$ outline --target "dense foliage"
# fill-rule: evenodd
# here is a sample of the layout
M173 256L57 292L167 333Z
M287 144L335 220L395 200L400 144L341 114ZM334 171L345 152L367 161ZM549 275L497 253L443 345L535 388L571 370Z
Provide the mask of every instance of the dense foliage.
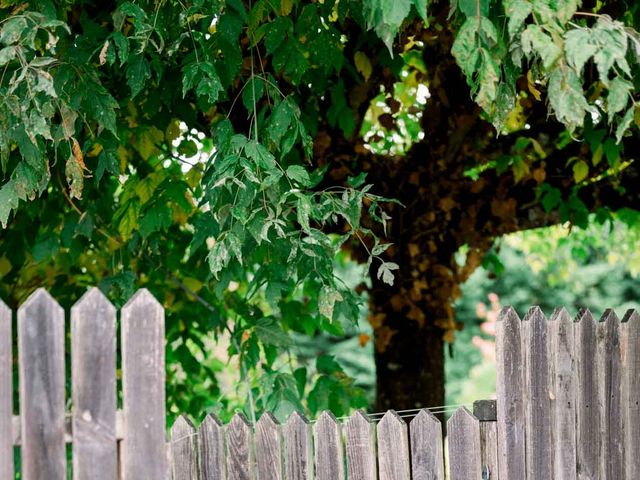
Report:
M2 0L0 23L0 155L3 179L0 189L0 221L3 225L0 259L1 295L15 306L36 286L47 285L62 302L74 301L86 286L97 283L119 305L139 286L149 287L168 309L169 394L175 411L226 407L217 400L216 363L209 358L208 336L230 338L229 353L239 356L248 409L332 408L337 414L364 403L364 396L329 355L309 366L283 354L291 345L290 333L340 335L359 315L359 290L345 282L334 268L337 254L346 248L370 267L374 302L389 298L404 322L436 326L433 334L451 341L456 327L451 306L461 282L479 265L495 234L562 220L584 225L589 211L597 210L603 221L628 198L627 174L636 168L629 143L636 142L640 113L637 102L640 57L639 6L622 2L578 6L578 1L478 0L429 5L423 0L379 1L218 0L117 2ZM370 313L380 353L405 340L379 305ZM467 262L457 271L451 255L468 243ZM464 92L454 78L445 86L445 76L463 74L469 88ZM396 229L415 229L408 241ZM470 197L483 191L492 191L483 201ZM405 212L419 212L404 223Z

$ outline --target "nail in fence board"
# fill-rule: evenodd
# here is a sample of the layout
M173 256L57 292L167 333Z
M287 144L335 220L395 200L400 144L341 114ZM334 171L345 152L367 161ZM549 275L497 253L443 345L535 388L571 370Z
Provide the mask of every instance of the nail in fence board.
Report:
M228 480L255 480L253 465L254 461L253 432L251 426L243 414L236 414L228 425L226 431L226 436L228 448L227 462Z
M378 456L379 464L380 480L403 480L410 477L410 470L409 449L407 425L401 417L393 410L388 410L377 425Z
M13 438L12 425L13 403L13 379L12 375L13 369L12 342L12 317L11 310L0 300L0 479L14 479Z
M305 417L298 412L294 412L288 419L284 428L285 450L285 470L287 480L312 480L313 476L313 449L311 425Z
M527 479L552 478L551 443L550 420L548 383L547 332L547 320L539 307L532 307L528 312L521 325L524 342L524 358L525 374L524 378L525 422L525 446L527 475Z
M256 425L255 439L256 443L256 457L258 480L282 480L283 476L282 471L282 433L280 424L271 413L265 412L258 421Z
M225 480L226 476L225 462L224 437L224 427L217 417L213 415L207 415L204 419L199 427L199 452L201 480Z
M344 426L346 442L347 464L347 478L350 480L376 480L376 461L375 438L375 426L363 411L357 410L347 421Z
M316 470L317 480L345 480L344 465L344 457L342 441L341 425L330 412L324 411L317 420L315 426Z
M23 480L65 480L66 474L65 426L65 353L64 311L44 289L37 289L18 310L18 337L21 428L21 454L22 476Z
M173 480L199 480L197 462L197 444L196 429L189 419L182 414L175 421L171 429L170 449L171 469Z
M116 478L117 466L116 411L116 310L97 288L92 288L71 309L72 398L73 402L72 427L73 437L73 479L78 480L112 480Z
M574 325L574 347L576 367L576 432L577 478L582 479L594 479L599 477L600 450L598 440L602 433L600 429L600 414L598 393L599 375L599 370L596 366L597 351L596 346L596 324L594 318L588 310L584 310L577 316L577 321Z
M576 448L575 371L573 322L567 311L563 308L555 311L548 325L549 391L551 419L551 450L553 458L553 478L560 480L576 480Z
M500 313L497 324L496 347L497 393L497 421L499 464L499 470L503 479L525 479L525 443L523 389L522 347L521 343L520 320L514 309L506 306Z
M135 480L144 478L163 479L167 471L165 444L165 369L164 346L164 310L155 298L145 289L140 289L122 309L122 358L123 376L122 380L124 416L123 470L124 480Z
M449 455L449 480L474 480L481 479L481 455L480 428L478 419L474 416L465 408L461 406L452 416L447 423Z
M623 404L627 404L625 423L626 444L625 449L626 453L625 462L626 477L628 480L640 478L640 429L640 316L636 310L630 310L626 313L621 326L621 334L623 349L622 363L623 369Z
M606 460L601 463L601 478L611 480L624 478L624 439L623 406L621 400L622 373L620 335L620 322L613 310L608 309L603 315L597 326L596 334L598 341L597 351L598 355L598 368L600 372L599 380L601 413L600 417L601 435L602 440L600 450L602 459Z
M443 446L442 433L442 426L439 420L431 413L427 410L421 410L411 421L409 426L410 434L411 459L412 477L415 480L444 480Z

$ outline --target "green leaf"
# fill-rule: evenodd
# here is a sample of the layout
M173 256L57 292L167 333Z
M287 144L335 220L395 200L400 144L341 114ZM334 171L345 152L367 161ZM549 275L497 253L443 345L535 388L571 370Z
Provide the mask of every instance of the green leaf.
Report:
M565 55L568 63L575 69L578 74L581 74L585 63L596 53L597 48L592 41L592 36L589 30L580 28L578 28L567 31L564 36L565 42Z
M220 272L227 265L230 260L230 256L228 251L223 241L217 241L210 250L208 256L209 268L212 275L217 279Z
M578 0L556 0L554 6L557 13L557 17L563 25L569 21L572 18L576 11L578 6Z
M244 151L248 158L254 160L258 166L268 171L272 170L277 168L275 158L272 153L267 150L263 145L254 140L249 140L244 147Z
M609 92L607 98L607 110L610 123L615 114L623 110L629 102L630 94L634 86L630 82L619 77L615 77L611 82L609 88Z
M392 286L394 282L394 276L393 271L399 269L399 265L393 262L383 262L380 266L377 272L377 278L387 284Z
M573 131L578 127L583 125L585 114L590 108L584 96L580 79L573 70L569 69L556 68L551 73L549 82L548 95L549 101L558 120L566 125L569 130Z
M542 198L541 202L545 212L550 213L553 209L557 207L560 202L562 197L559 189L550 186Z
M296 206L297 221L305 232L310 232L310 226L311 204L309 200L306 195L299 194Z
M578 183L585 179L589 173L589 167L587 163L582 160L578 160L573 166L573 172L574 182Z
M534 51L540 56L543 62L543 66L547 71L555 64L562 54L562 49L556 45L552 38L544 32L540 26L534 24L528 26L526 30L522 33L522 50L529 58Z
M298 165L291 165L286 169L286 173L288 177L301 185L305 187L311 187L312 185L309 174L306 169L302 166Z
M20 16L9 18L1 24L2 26L0 30L0 43L7 45L9 45L17 42L25 31L29 28L27 21L24 17Z
M616 130L616 142L620 143L625 133L631 125L634 119L634 115L635 105L632 105L627 111L622 119L619 124Z
M213 104L219 99L219 94L224 91L224 90L217 72L214 66L209 63L202 63L200 66L200 70L203 75L196 88L196 94L202 96L207 96L209 103Z
M428 21L427 4L427 0L413 0L413 4L418 14L422 20L426 22Z
M150 75L150 70L148 61L140 54L136 54L128 61L127 72L127 82L131 90L131 98L135 97L142 91L147 80Z
M512 38L521 31L525 21L532 12L532 5L530 1L526 0L505 0L503 4L504 6L505 12L509 20L508 23L508 30L509 34Z
M374 29L379 38L384 42L392 55L392 43L402 23L408 15L412 4L412 0L368 0L364 2L364 13L367 24L367 28Z
M257 335L261 342L272 345L281 346L287 346L292 344L292 341L289 336L284 333L277 322L272 318L261 318L255 323L254 328Z
M15 181L12 179L0 187L0 222L4 228L6 228L9 216L12 211L17 209L19 204L19 197L16 188Z
M327 318L330 322L333 318L334 307L336 301L342 301L343 299L342 295L334 288L325 284L320 291L318 298L318 307L320 314Z
M342 368L332 355L320 355L316 360L316 368L317 372L322 374L331 375L338 372L343 372Z
M9 46L0 50L0 66L4 66L16 57L17 49L17 47L13 46Z

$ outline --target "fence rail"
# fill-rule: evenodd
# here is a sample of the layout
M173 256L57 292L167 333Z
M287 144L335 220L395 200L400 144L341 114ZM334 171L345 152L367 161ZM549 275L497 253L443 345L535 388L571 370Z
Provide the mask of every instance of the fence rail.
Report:
M65 411L65 313L52 297L40 288L17 310L20 416L14 416L12 401L12 312L0 301L0 480L14 478L14 447L19 446L23 480L64 480L71 472L73 479L278 480L427 480L448 478L452 480L625 479L640 479L640 336L640 316L632 310L620 321L610 309L597 322L589 311L581 311L574 321L564 309L556 310L548 320L539 308L531 308L522 321L510 307L501 311L497 331L497 400L476 402L473 413L460 407L447 422L448 472L445 477L443 430L439 420L428 409L418 411L408 423L392 409L376 421L360 410L343 421L324 411L313 424L297 411L282 424L267 412L253 426L239 413L226 425L210 414L197 426L181 415L167 433L165 419L164 310L148 291L140 290L121 310L122 411L117 410L116 360L116 310L97 289L90 289L71 310L71 412ZM67 465L66 443L71 443L72 463Z

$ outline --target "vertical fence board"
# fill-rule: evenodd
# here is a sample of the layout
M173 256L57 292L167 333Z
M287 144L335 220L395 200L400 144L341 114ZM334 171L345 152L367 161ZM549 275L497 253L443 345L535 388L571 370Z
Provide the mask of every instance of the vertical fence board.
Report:
M375 439L375 426L364 412L358 410L349 418L344 427L346 442L347 464L347 478L350 480L376 480L376 462Z
M525 435L524 424L523 383L522 351L520 325L520 319L513 308L507 307L501 311L497 322L496 349L497 391L497 427L498 437L499 471L502 477L506 479L525 479Z
M413 480L444 480L443 446L442 433L442 426L440 422L431 412L423 409L412 419L409 426L410 432L411 463L412 473Z
M474 416L465 408L461 406L452 416L447 422L448 438L449 462L449 480L477 480L482 479L481 458L480 428L478 419Z
M567 311L563 308L555 311L548 325L549 391L551 414L551 448L553 459L553 478L560 480L576 480L576 444L575 375L574 344L573 323Z
M600 452L599 448L600 428L600 414L598 394L599 370L596 366L597 351L596 342L596 324L592 315L587 309L578 314L577 320L574 324L574 347L576 367L576 437L577 475L579 479L594 479L599 477Z
M313 476L313 450L311 426L306 418L298 412L294 412L288 419L284 427L285 449L285 470L287 480L312 480Z
M403 480L410 477L410 469L409 450L407 426L403 420L394 410L388 410L378 424L377 429L378 456L379 464L380 480Z
M265 412L256 424L256 455L258 480L282 480L283 476L282 467L282 433L280 424L271 413Z
M201 480L225 480L226 476L224 443L224 428L218 418L212 415L207 415L202 422L199 428L199 442L200 456L199 454Z
M74 440L73 445L73 479L78 480L112 480L116 477L117 465L116 412L116 316L115 309L97 288L92 288L71 309L72 398L73 402L72 427Z
M621 326L621 332L623 351L623 391L624 395L623 402L627 407L625 413L626 452L625 461L626 478L630 480L640 478L640 429L640 316L636 310L630 310L626 313Z
M227 463L228 480L252 480L255 478L254 469L254 452L252 427L247 420L242 414L236 414L227 427L226 432L227 443L228 447Z
M13 379L12 328L12 317L10 309L0 300L0 479L14 479L13 438L12 423L13 405Z
M498 457L496 403L494 400L480 400L473 403L473 413L480 423L480 433L481 451L482 479L498 480L500 477L498 463Z
M18 310L18 334L21 425L21 454L22 476L23 480L62 480L66 478L65 419L65 347L64 312L54 299L43 289L37 289Z
M148 478L161 479L166 475L165 427L165 383L164 310L157 300L145 289L140 289L122 309L122 381L124 420L123 463L122 467L125 480Z
M341 425L330 412L324 411L317 420L315 426L316 468L317 480L345 480L344 463L344 457L342 441Z
M197 442L196 433L196 429L189 419L182 415L175 420L171 430L170 451L172 480L198 480Z
M624 439L623 406L621 400L622 375L620 333L620 322L613 310L606 310L597 326L598 352L598 368L600 372L600 390L599 394L601 409L600 424L602 440L600 449L601 459L606 460L601 463L601 479L624 479Z

